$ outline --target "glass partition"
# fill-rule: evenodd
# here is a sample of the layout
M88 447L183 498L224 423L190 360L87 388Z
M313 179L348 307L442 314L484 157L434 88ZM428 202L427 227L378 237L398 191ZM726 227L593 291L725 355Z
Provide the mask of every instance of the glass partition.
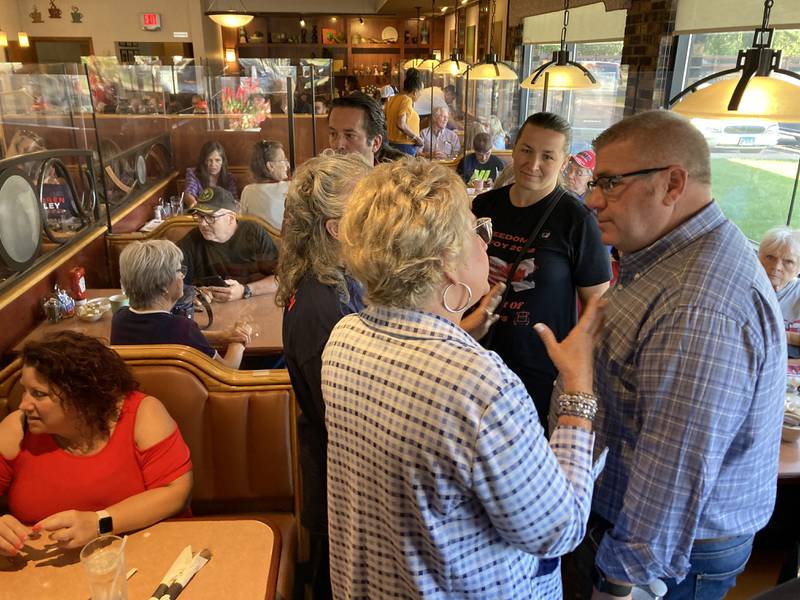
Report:
M0 201L0 218L4 223L0 237L0 288L10 285L25 269L38 263L45 256L76 239L98 222L103 222L107 213L105 206L97 200L97 138L92 118L89 85L79 65L28 65L6 64L0 70L0 178L3 182ZM19 213L11 209L15 200L20 207Z

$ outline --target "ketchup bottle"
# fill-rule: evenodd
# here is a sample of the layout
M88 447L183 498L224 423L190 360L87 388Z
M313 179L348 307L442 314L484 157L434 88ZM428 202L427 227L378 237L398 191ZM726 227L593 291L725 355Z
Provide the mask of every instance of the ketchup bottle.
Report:
M78 266L71 269L69 272L72 296L79 304L86 302L85 268Z

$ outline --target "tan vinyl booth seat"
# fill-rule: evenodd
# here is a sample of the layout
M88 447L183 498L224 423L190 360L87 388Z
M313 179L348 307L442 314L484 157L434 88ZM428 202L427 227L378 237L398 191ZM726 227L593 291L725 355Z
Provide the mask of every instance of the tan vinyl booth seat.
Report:
M176 421L191 452L194 480L191 499L193 515L227 515L245 518L263 518L279 528L281 551L277 586L278 598L292 599L297 548L299 513L299 469L297 460L295 418L296 403L287 370L255 371L235 371L220 365L197 350L176 345L114 347L133 371L142 391L159 399ZM23 392L20 381L22 362L18 358L0 373L0 418L18 407Z
M114 234L107 234L105 238L112 282L119 282L119 256L124 248L132 242L156 239L166 239L176 243L198 225L191 215L181 215L165 219L160 225L150 232L137 232ZM239 215L238 219L242 221L252 221L261 225L269 234L280 251L280 231L259 217L252 215Z

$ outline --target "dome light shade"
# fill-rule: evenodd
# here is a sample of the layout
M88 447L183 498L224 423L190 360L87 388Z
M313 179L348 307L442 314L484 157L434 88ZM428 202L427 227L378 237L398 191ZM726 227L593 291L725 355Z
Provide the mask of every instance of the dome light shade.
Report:
M232 11L217 11L212 13L206 13L211 20L223 27L230 28L238 28L244 26L254 19L253 15L239 13Z
M735 67L712 74L693 83L669 100L668 105L673 111L692 117L719 118L756 118L787 122L800 122L800 74L780 67L782 50L772 50L773 29L769 25L769 16L775 0L765 0L762 25L755 29L752 46L748 49L739 51Z
M30 46L30 43L28 35L26 32L18 32L18 43L20 47L24 47L26 48Z
M419 69L421 64L425 61L421 58L412 58L407 60L402 64L402 69L407 70L413 68Z
M674 105L673 111L689 117L714 118L755 118L768 119L781 122L800 122L800 81L794 82L767 76L754 76L747 84L737 110L729 110L729 105L739 78L730 78L721 80L686 96L683 100Z
M440 63L433 69L433 73L439 75L462 76L472 65L461 59L459 53L453 53L450 58Z
M221 2L229 8L213 8L217 0L212 0L205 14L213 21L223 27L230 28L238 28L244 26L254 19L254 15L249 13L244 5L242 0L235 1L231 0ZM232 4L238 4L238 8L234 8Z
M429 58L422 61L416 68L422 71L432 71L440 64L439 60L433 58Z
M515 71L505 63L497 60L497 54L493 53L488 53L483 62L472 67L469 76L471 80L509 80L517 81L518 77Z
M6 32L0 31L0 47L8 47L8 40Z
M538 70L533 73L520 84L522 88L537 90L543 90L545 86L545 79L547 79L547 88L551 91L563 91L596 87L597 84L591 80L587 73L578 67L570 64L562 65L554 64L544 70L534 83L533 80Z

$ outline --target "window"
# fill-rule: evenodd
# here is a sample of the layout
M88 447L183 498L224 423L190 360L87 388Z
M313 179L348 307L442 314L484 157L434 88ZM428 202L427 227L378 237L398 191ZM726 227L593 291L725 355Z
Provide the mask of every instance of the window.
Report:
M573 138L572 151L576 152L590 147L593 139L605 129L622 118L624 109L627 80L627 66L620 64L623 42L619 41L586 43L571 44L569 48L573 60L579 62L592 73L599 85L594 88L572 91L548 91L546 110L564 116L573 127ZM538 44L530 46L529 69L525 74L526 78L540 65L551 60L553 51L560 49L557 44ZM543 109L543 93L539 91L531 91L527 96L527 103L521 115L521 120L533 113Z
M755 119L693 119L693 123L702 131L710 147L712 163L712 187L715 198L728 218L735 222L750 239L758 241L768 229L787 223L800 157L800 125ZM753 35L751 31L688 34L679 37L676 68L671 95L704 77L735 66L738 50L751 47ZM776 30L773 39L773 48L782 50L782 68L800 72L800 30ZM794 210L791 219L791 227L800 227L800 210Z

